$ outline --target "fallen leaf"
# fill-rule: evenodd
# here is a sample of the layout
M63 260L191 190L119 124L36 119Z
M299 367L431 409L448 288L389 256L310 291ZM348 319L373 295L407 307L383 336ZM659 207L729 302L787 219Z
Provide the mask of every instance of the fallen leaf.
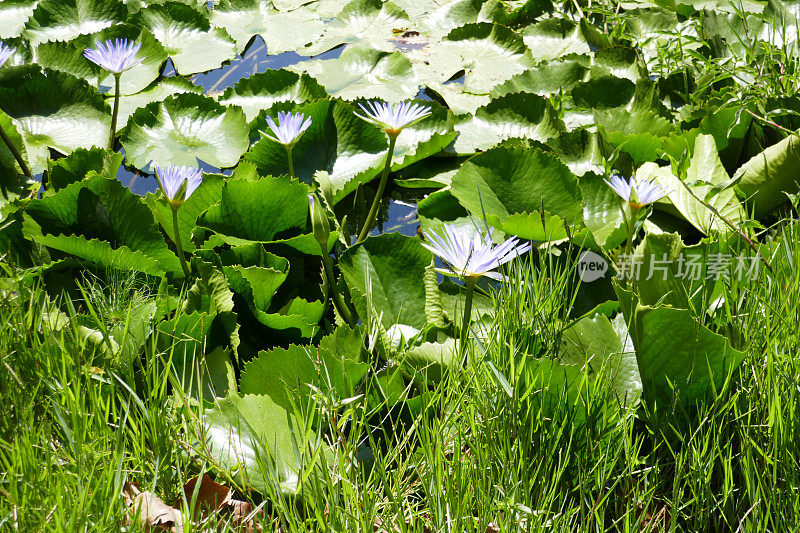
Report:
M248 502L232 499L227 502L227 506L230 511L230 519L231 523L239 524L243 526L243 533L257 533L262 531L262 527L257 522L255 516L250 521L245 521L248 516L253 512L254 506Z
M126 483L123 493L125 499L128 504L128 520L132 522L137 519L139 523L148 531L152 529L182 533L184 529L182 516L179 510L167 505L154 493L147 491L141 491L135 484Z
M196 476L184 484L184 494L187 502L191 503L196 490L197 492L195 509L199 509L205 515L216 512L228 504L231 499L233 493L232 489L224 485L217 483L205 473L202 478ZM199 489L197 486L199 482Z

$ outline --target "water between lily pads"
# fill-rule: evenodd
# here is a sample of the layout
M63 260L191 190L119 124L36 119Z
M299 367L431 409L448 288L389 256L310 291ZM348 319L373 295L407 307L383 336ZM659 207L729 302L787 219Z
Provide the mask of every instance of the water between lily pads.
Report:
M343 52L344 46L308 58L292 52L287 52L271 56L267 54L265 42L258 36L241 57L237 57L225 66L208 72L195 75L190 79L193 83L202 87L207 94L213 95L233 86L240 80L265 71L279 69L313 59L336 59ZM379 226L371 234L387 233L397 231L408 236L416 234L419 222L416 212L416 202L421 196L417 192L394 187L390 192L389 210L379 214ZM122 166L117 174L118 179L135 193L141 195L156 191L158 186L157 181L153 176L143 174L130 167ZM164 68L164 76L168 77L176 75L170 59ZM220 169L201 163L201 168L206 172L219 173ZM418 97L428 99L422 91ZM232 171L226 170L221 173L229 175Z

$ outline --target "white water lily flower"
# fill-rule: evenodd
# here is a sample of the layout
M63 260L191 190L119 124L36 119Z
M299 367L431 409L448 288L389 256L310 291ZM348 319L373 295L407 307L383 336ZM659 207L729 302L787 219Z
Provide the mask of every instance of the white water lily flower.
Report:
M628 181L618 175L614 175L610 180L604 180L616 193L634 209L639 209L660 199L668 195L669 191L663 190L661 186L646 179L640 182L633 178Z
M519 239L512 238L499 245L493 245L491 228L485 236L475 228L450 224L444 227L444 234L440 236L432 232L424 232L424 236L430 242L421 244L427 249L444 260L450 266L450 271L436 269L446 275L455 277L472 278L486 276L496 280L503 280L503 275L492 271L525 253L531 249L531 244L518 245Z
M136 43L127 39L117 39L113 41L109 39L103 43L98 42L95 49L86 48L84 52L85 57L109 72L116 74L120 74L142 62L145 58L136 59L136 55L141 47L141 43Z
M373 102L367 102L367 107L359 103L359 107L362 109L366 116L356 113L356 116L372 124L379 126L390 136L396 136L406 127L417 123L431 114L431 108L414 103L406 102L395 104L371 101Z
M7 46L0 40L0 67L13 55L17 48Z
M163 169L156 166L156 174L162 189L173 207L178 208L197 188L202 182L202 172L200 169L188 166L173 166L171 165ZM185 181L185 191L183 195L178 195Z
M277 143L291 146L295 144L306 130L312 125L312 118L305 118L304 114L300 113L295 114L284 112L278 112L278 123L276 124L272 117L267 117L266 120L270 128L275 135L274 137L260 130L260 133L269 139Z

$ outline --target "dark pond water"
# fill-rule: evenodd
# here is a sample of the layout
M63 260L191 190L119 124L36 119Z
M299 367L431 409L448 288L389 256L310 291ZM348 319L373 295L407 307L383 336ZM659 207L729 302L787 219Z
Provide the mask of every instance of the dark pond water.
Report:
M240 80L256 74L279 69L313 59L331 59L338 58L344 50L343 46L312 57L307 57L291 52L271 56L267 54L266 45L260 37L256 38L244 53L221 68L192 76L191 81L204 89L207 94L213 95L233 86ZM375 229L372 234L398 231L405 235L411 236L416 233L419 223L416 213L416 200L420 197L413 191L405 191L396 189L390 192L392 198L388 205L388 212L384 211L380 218L384 220L381 230ZM157 190L158 184L155 177L140 172L130 167L121 167L117 175L119 180L137 194L144 195ZM163 71L164 76L168 77L177 74L169 59ZM220 173L219 169L201 162L200 166L205 172ZM430 99L421 90L419 98ZM224 170L223 174L230 175L231 170Z

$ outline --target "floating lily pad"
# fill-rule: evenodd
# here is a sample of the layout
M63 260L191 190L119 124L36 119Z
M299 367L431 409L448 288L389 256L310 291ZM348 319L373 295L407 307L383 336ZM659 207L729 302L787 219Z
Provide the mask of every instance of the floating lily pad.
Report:
M534 58L538 61L550 61L573 54L582 55L587 55L591 54L591 48L579 24L563 18L551 18L544 20L525 29L520 32L525 43L532 52Z
M474 92L486 92L533 66L531 53L520 38L509 29L499 25L487 23L467 25L453 30L441 41L423 49L406 53L424 83L442 83L463 72L465 89Z
M299 6L291 10L280 10L275 8L275 2L268 0L223 0L210 14L211 23L220 28L224 28L236 42L236 51L241 53L255 35L261 35L267 46L267 52L271 55L289 51L301 51L303 47L318 40L323 33L324 26L317 13L305 6Z
M361 98L377 98L394 102L413 98L419 90L419 81L408 59L399 52L388 53L366 48L348 47L338 59L307 61L287 68L296 72L306 72L315 78L331 96L349 100Z
M203 94L203 89L181 77L169 77L154 82L144 90L135 94L120 97L117 127L118 132L125 128L131 115L138 109L144 107L150 103L163 101L169 97L177 94L188 93ZM107 101L109 105L113 105L113 97L108 97Z
M9 39L21 36L24 30L25 25L32 15L38 3L38 0L5 0L0 5L0 39Z
M244 110L248 123L257 116L261 110L270 108L277 102L287 102L301 103L320 98L324 98L327 94L322 86L315 80L306 74L300 74L282 69L258 74L242 79L234 87L228 88L217 100L224 105L238 105Z
M42 71L33 66L4 68L7 75L0 78L0 109L10 117L23 140L29 166L34 174L41 172L46 168L50 147L66 155L78 148L105 147L108 142L108 131L110 127L110 118L107 108L101 97L84 81L62 72L46 70Z
M179 74L186 75L207 71L219 67L226 61L232 59L236 52L235 43L224 29L210 26L206 15L187 5L175 2L167 2L162 5L151 5L133 17L136 24L151 31L155 37L163 46L173 63L175 69Z
M589 68L580 61L572 60L542 62L535 67L516 75L501 85L494 88L491 92L492 96L502 96L506 94L518 92L527 92L545 96L569 91L577 84L585 79L589 72Z
M181 165L197 165L197 159L219 168L233 167L247 149L249 142L249 133L243 110L237 107L226 107L205 96L187 93L169 97L161 102L155 102L137 110L129 119L128 130L122 140L128 159L129 164L150 172L154 166Z
M43 42L54 41L69 41L81 35L92 34L116 24L124 21L127 13L124 3L120 0L42 0L37 6L32 17L28 20L24 34L34 46Z
M396 47L391 41L395 36L395 30L407 27L412 24L405 12L392 2L385 2L381 0L353 0L345 6L337 16L324 24L324 34L301 51L302 55L315 55L333 48L342 44L355 45L364 48L390 52L395 51Z

